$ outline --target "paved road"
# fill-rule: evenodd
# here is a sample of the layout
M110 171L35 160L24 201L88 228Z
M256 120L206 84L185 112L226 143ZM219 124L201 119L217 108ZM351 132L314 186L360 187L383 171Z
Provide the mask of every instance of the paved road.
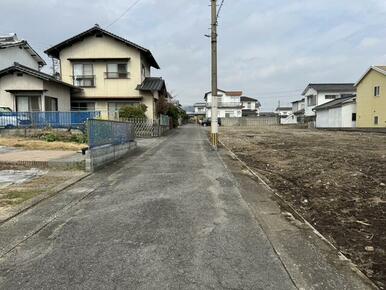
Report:
M191 125L177 130L170 136L147 146L148 150L94 174L68 190L42 203L0 227L0 289L233 289L297 289L254 215L240 194L235 177L227 170L218 154L211 150L206 138L206 131Z

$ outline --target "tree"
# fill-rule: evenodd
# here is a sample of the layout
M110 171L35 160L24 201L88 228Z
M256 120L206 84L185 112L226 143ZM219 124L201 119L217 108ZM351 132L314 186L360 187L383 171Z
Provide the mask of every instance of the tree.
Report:
M145 112L147 111L147 106L143 104L138 104L140 105L130 106L126 106L122 107L119 111L119 117L126 120L133 118L146 118Z

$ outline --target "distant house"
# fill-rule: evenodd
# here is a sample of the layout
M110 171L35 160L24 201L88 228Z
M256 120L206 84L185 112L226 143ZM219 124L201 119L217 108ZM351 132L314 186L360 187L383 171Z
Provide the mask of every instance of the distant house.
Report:
M14 62L13 66L4 69L0 71L0 102L1 106L8 107L15 111L27 112L28 111L70 111L71 103L71 94L78 93L81 89L77 87L59 80L52 76Z
M82 87L82 91L73 94L71 104L72 110L93 110L102 111L102 118L117 119L121 107L141 104L145 104L147 108L146 115L149 119L157 118L157 104L160 96L168 97L165 81L158 77L151 77L151 68L160 69L150 50L103 29L96 25L94 27L63 41L45 51L49 56L60 60L60 74L63 81L71 85Z
M386 66L371 66L355 85L357 89L357 127L386 127Z
M325 83L320 84L310 83L305 89L302 94L305 99L305 112L304 114L306 122L310 121L314 122L316 118L315 112L313 110L315 107L331 101L344 96L356 94L356 90L353 83Z
M36 70L40 70L46 63L30 45L27 41L23 40L19 40L16 34L8 34L10 35L0 36L0 70L13 66L15 62L20 64L31 68Z
M351 95L347 96L344 96L321 105L317 106L313 109L316 114L316 121L315 128L352 128L356 127L357 114L356 113L356 95Z
M218 101L217 105L218 109L218 117L222 118L235 117L242 117L242 109L243 107L241 101L241 97L244 93L241 91L230 91L218 90L218 95L217 99ZM212 96L211 91L205 94L204 100L205 98L207 108L206 115L207 118L211 118Z
M261 106L260 102L256 99L244 96L243 95L240 99L240 100L242 104L242 116L245 117L255 117L259 115Z
M296 123L304 123L305 105L305 100L304 98L293 102L292 103L292 113L296 119Z
M297 122L295 117L292 113L292 107L288 107L280 106L275 109L275 113L279 116L281 125L282 124L293 124Z
M206 107L206 103L202 103L204 102L200 103L196 103L193 105L194 111L194 115L197 116L205 116L206 114L207 109Z

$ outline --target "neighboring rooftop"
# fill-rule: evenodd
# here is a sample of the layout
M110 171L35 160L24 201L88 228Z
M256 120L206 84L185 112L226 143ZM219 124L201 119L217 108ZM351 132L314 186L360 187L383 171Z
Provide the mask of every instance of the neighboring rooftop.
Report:
M353 83L310 83L303 92L302 95L305 95L308 90L308 89L312 88L318 92L355 92L356 90Z
M145 91L161 91L164 87L166 91L166 85L164 80L160 77L146 77L142 83L143 84L138 85L136 89L138 90Z
M346 103L355 102L356 99L356 95L349 95L331 101L318 106L313 109L314 111L321 110L326 110L326 109L339 107Z
M87 37L98 34L99 35L106 35L115 39L127 45L135 48L141 51L147 58L151 66L158 69L160 68L158 64L152 54L149 50L139 45L127 40L101 28L97 23L96 25L89 29L66 40L65 40L58 44L50 48L45 51L46 54L52 57L59 58L59 54L61 50L77 42L81 41Z
M43 80L58 83L76 90L81 90L81 88L74 86L70 84L57 79L53 76L34 69L27 67L15 62L13 66L7 68L0 71L0 77L14 72L18 72L25 73Z
M303 97L302 99L291 102L292 104L302 102L306 101L305 100Z
M221 92L228 96L239 96L241 97L243 93L242 91L227 91L219 89L218 88L218 92ZM205 98L204 96L205 100L210 93L211 95L211 90L210 92L205 93Z
M24 48L39 65L42 66L46 65L46 63L43 58L39 56L37 52L32 48L26 40L19 40L16 34L14 33L10 33L12 34L4 35L0 35L0 49L4 49L12 47L17 47Z
M280 106L282 107L277 107L275 111L292 111L292 107L286 107L282 106L284 107Z

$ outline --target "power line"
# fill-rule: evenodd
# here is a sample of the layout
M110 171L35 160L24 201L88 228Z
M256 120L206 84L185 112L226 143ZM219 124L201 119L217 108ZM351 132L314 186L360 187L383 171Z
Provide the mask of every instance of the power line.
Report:
M217 22L219 17L219 16L225 1L226 0L222 0L222 1L219 7L216 18L217 18Z
M112 22L108 25L105 27L108 28L114 24L118 21L129 12L132 8L138 4L141 0L138 0L136 1L131 5L118 17Z

